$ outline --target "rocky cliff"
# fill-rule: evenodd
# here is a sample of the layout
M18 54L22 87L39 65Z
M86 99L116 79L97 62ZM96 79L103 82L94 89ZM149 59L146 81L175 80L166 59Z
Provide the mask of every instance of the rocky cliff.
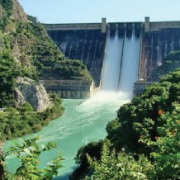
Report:
M22 22L27 22L28 21L27 16L24 12L23 9L17 0L13 0L13 6L12 17L15 19L17 19Z
M42 84L38 84L33 80L29 78L25 77L26 78L18 77L16 81L16 86L15 91L17 102L16 101L17 106L21 106L22 105L26 102L28 102L37 110L41 110L46 109L46 108L49 104L48 94L47 93L45 89Z

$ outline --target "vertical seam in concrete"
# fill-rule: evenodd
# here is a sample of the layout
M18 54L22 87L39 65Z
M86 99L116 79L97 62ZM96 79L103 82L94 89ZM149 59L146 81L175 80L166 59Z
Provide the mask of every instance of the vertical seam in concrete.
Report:
M123 38L122 49L121 54L120 67L119 77L118 82L117 91L118 91L120 83L121 73L122 72L121 68L122 70L123 58L124 46L125 42L125 38L126 34L124 34Z

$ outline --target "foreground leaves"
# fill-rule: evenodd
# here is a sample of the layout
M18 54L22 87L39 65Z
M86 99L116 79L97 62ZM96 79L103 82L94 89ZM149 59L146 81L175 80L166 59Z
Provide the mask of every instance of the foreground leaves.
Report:
M56 147L55 143L50 142L46 145L40 146L37 143L37 139L38 141L39 137L35 137L35 138L27 140L21 140L20 144L15 143L13 147L11 147L9 151L5 153L1 156L1 164L5 164L6 157L13 154L18 158L21 164L18 168L15 173L10 173L5 171L5 166L4 169L4 179L25 180L42 180L47 179L49 180L58 175L58 169L62 167L61 163L63 159L62 154L58 154L56 158L51 161L46 167L42 168L39 167L40 162L39 159L40 154L44 151L46 151L51 150L51 149Z
M109 148L105 145L103 147L102 153L101 160L97 161L90 158L92 157L88 156L88 158L90 165L90 174L84 179L89 180L105 180L109 179L117 180L121 179L132 180L142 180L153 179L154 175L154 170L153 166L147 158L143 156L139 156L138 160L136 161L132 155L129 155L124 152L123 151L117 154L116 155L115 151L110 152Z

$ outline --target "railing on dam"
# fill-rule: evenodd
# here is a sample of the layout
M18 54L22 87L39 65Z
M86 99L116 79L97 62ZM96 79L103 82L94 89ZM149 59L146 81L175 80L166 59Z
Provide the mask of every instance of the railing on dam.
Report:
M164 28L180 28L180 21L168 21L170 22L166 21L168 22L150 22L150 30L153 31L157 31Z
M43 24L47 31L58 30L98 30L96 29L101 30L102 26L102 24L100 23L78 23L80 24L76 23L78 24Z
M43 24L47 31L56 31L60 30L58 31L74 30L101 30L102 33L106 33L106 18L102 18L101 21L101 23L78 23L62 24Z
M150 22L150 17L145 17L145 19L144 28L145 32L159 31L159 30L164 29L171 28L169 29L174 28L180 28L180 21L164 21Z

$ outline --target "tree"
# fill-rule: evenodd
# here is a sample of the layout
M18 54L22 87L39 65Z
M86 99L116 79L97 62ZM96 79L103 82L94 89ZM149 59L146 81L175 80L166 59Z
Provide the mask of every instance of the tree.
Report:
M165 113L171 113L174 109L174 105L173 107L174 102L180 103L180 70L171 73L163 77L159 83L154 84L146 89L145 93L140 96L134 98L131 103L126 104L121 107L118 111L117 116L117 120L110 122L107 127L108 136L107 137L112 143L118 152L123 146L128 152L140 153L144 153L148 155L154 150L147 143L143 143L138 140L142 137L145 137L152 141L156 141L155 137L159 136L158 128L162 127L166 124L165 120L161 118L161 115Z
M51 179L58 174L58 169L62 167L61 163L63 159L61 154L59 154L56 158L52 160L52 162L45 167L40 169L39 165L40 163L38 158L43 151L47 151L57 146L54 143L50 142L45 145L39 146L36 141L40 138L36 137L35 138L27 140L21 140L21 143L11 147L8 152L1 153L0 160L0 176L4 178L1 178L5 180L7 179L11 179L34 180L38 180ZM11 173L6 171L6 160L7 156L13 154L20 160L21 164L17 169L15 173Z
M80 178L79 174L80 176L84 175L85 176L88 171L89 164L87 156L87 154L93 158L95 158L99 160L101 156L101 151L103 143L104 142L100 141L98 142L93 142L86 144L88 145L83 146L79 149L75 158L77 164L80 164L80 166L75 170L71 176L72 177L70 178L75 180Z
M157 141L155 142L150 142L148 143L153 145L151 146L156 146L155 151L150 154L155 162L155 166L157 175L157 179L180 179L180 105L178 104L174 104L175 109L172 113L168 113L162 114L162 119L167 123L163 126L158 128L159 136L160 137L156 137Z
M132 180L141 180L154 179L155 175L153 166L149 160L143 156L142 155L138 157L138 160L135 160L133 156L129 155L122 151L117 154L115 151L110 151L108 147L109 146L104 145L102 151L101 160L93 160L89 155L88 158L90 165L89 175L84 179L89 180L111 180L109 179L117 180L121 179Z

